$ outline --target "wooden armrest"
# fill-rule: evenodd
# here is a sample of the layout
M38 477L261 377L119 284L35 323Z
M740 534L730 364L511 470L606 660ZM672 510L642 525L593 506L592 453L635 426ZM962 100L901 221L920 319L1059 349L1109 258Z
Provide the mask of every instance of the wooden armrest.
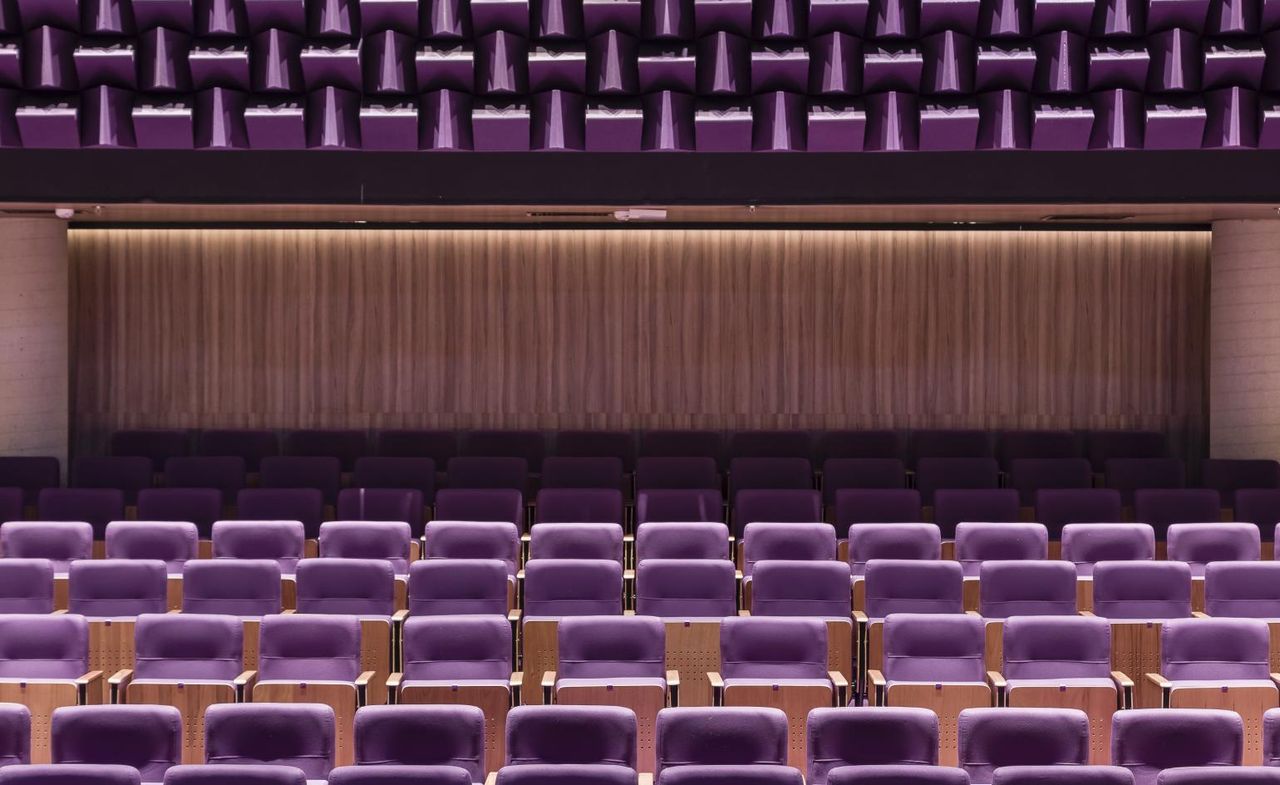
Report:
M1156 673L1147 673L1145 676L1146 680L1154 684L1162 690L1166 690L1171 688L1173 685L1160 674Z
M1120 689L1133 689L1134 683L1127 675L1119 671L1112 671L1110 675L1112 679Z
M283 615L290 615L295 613L297 609L284 609L279 612Z
M70 612L66 609L55 609L52 613L52 615L68 614L66 613Z
M90 671L75 680L75 684L78 686L87 686L103 678L103 672L99 670L93 670L95 671Z
M996 671L987 671L987 677L989 682L994 689L1000 690L1006 688L1007 683L1002 674Z
M1096 615L1091 611L1086 610L1077 611L1079 615L1085 617L1093 617Z
M525 578L525 569L519 569L516 573L516 581L523 581Z
M737 615L740 617L750 617L752 613L748 610L739 610Z
M1280 687L1280 673L1271 673L1270 677L1273 683Z
M240 687L248 686L256 682L257 676L257 670L246 670L237 676L233 683L237 686Z
M855 623L863 625L867 624L869 620L865 612L860 610L854 610L852 613L852 618Z
M739 583L741 583L743 579L743 572L740 570L735 570L735 580Z
M393 624L402 624L408 617L408 609L399 609L391 616Z
M544 690L547 689L554 688L557 677L556 671L545 671L541 680L541 686Z
M388 675L386 682L386 686L389 691L394 691L398 690L403 679L403 673L399 672L394 672Z
M835 671L829 671L828 676L836 689L847 689L849 685L847 680L842 673Z
M881 671L877 669L869 669L867 672L868 681L876 688L882 688L888 684Z
M624 569L623 573L623 577L624 581L635 580L635 570L631 569Z
M103 671L95 670L87 673L76 679L75 684L78 704L83 705L87 704L91 701L96 704L102 700L101 690L95 686L100 683L103 677Z
M497 781L497 771L488 773L485 781L485 785L496 785Z
M133 672L132 669L122 669L112 674L108 679L108 684L112 686L117 686L129 683L131 681Z
M969 611L965 611L965 615L971 616L973 617L982 618L980 614L976 611L971 610Z
M513 689L517 689L521 687L523 683L523 673L520 671L513 671L509 679L508 684L509 688Z
M666 679L668 686L678 688L680 685L680 676L678 670L668 669L666 672Z
M364 671L357 676L355 683L357 687L367 687L368 685L376 675L374 671Z
M711 686L714 689L723 689L724 684L720 673L715 671L706 673Z
M1200 611L1192 611L1192 618L1204 619L1211 618L1207 613Z
M513 623L517 623L521 621L522 615L522 611L519 609L509 610L507 617L509 622Z

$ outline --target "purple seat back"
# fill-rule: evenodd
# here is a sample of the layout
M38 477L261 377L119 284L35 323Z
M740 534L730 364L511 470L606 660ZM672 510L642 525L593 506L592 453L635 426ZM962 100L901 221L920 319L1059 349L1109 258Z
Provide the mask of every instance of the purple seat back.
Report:
M320 528L318 545L320 557L330 558L383 560L388 563L396 575L407 575L410 555L411 530L409 524L402 521L340 520L323 523Z
M380 559L333 558L305 559L298 564L296 575L297 589L297 611L302 614L341 614L365 617L389 617L395 612L395 575L391 562Z
M494 614L505 616L509 606L508 594L512 581L505 562L494 559L475 559L448 558L419 560L410 566L408 582L408 603L410 616L423 615Z
M1256 767L1245 767L1228 769L1218 766L1188 767L1162 770L1156 778L1157 785L1263 785L1269 783L1280 783L1280 770Z
M665 627L661 619L651 616L582 616L563 619L558 625L558 660L557 677L567 679L623 679L632 678L665 679Z
M1021 502L1024 506L1032 506L1035 502L1037 492L1047 489L1088 489L1092 487L1092 470L1087 460L1080 458L1022 458L1013 460L1009 464L1009 486L1018 491Z
M936 502L936 491L942 489L994 489L998 487L999 466L993 458L973 457L930 457L921 459L917 462L916 473L916 485L926 506Z
M394 706L379 705L360 707L355 716L355 760L358 765L431 765L456 766L466 770L474 783L482 781L486 770L485 751L485 718L482 709L467 705L416 705Z
M335 714L331 707L320 704L266 703L213 704L206 710L205 725L206 762L213 764L267 764L291 766L301 770L308 779L324 779L333 767L336 747Z
M996 770L1005 766L1028 765L1084 765L1090 761L1089 716L1079 709L1023 708L997 708L971 708L960 711L957 729L959 766L967 772L974 783L991 783Z
M425 516L423 492L415 489L361 488L346 488L339 492L336 512L338 519L352 521L386 521L407 523L412 536L421 536Z
M708 457L650 457L638 459L636 466L635 485L637 491L654 490L691 489L705 489L720 492L721 482L718 465L715 459Z
M138 519L145 521L184 521L192 523L196 528L200 539L210 539L212 523L222 517L224 503L222 492L213 488L185 487L143 489L138 495Z
M979 614L988 619L1005 619L1012 616L1072 615L1077 614L1077 575L1072 564L1060 560L1020 561L989 561L982 564L979 575Z
M463 441L461 454L465 456L478 456L515 457L526 461L529 471L540 472L546 449L545 437L541 432L530 430L479 430L467 433Z
M1004 622L1003 675L1008 679L1108 679L1111 669L1111 628L1107 620L1099 617L1069 616L1015 616Z
M842 767L831 772L827 781L829 785L969 785L969 777L962 769L935 767L930 768L906 765L884 765L882 766L864 766Z
M181 574L184 563L198 556L198 533L194 523L171 521L112 521L106 528L106 555L108 559L158 560L164 562L166 570L171 574Z
M88 624L83 616L72 614L42 615L13 614L0 616L0 679L54 679L70 681L79 678L88 672Z
M1136 519L1154 526L1157 540L1166 540L1169 526L1182 523L1216 522L1220 520L1220 502L1217 492L1209 489L1143 489L1134 491L1134 514Z
M530 532L529 560L542 559L586 559L613 560L621 564L623 559L623 533L621 525L613 523L540 523L533 526Z
M727 617L722 621L720 634L721 672L725 679L771 679L780 680L803 679L827 679L827 628L825 622L818 618L746 617Z
M732 530L740 539L747 525L758 522L781 523L810 523L822 521L821 498L817 490L771 490L752 489L739 491L734 497L733 521Z
M733 433L730 438L728 452L733 459L748 458L801 458L808 459L812 451L810 434L801 430L753 430Z
M1280 522L1280 490L1262 489L1241 489L1235 492L1234 509L1234 517L1237 521L1254 523L1258 525L1264 538L1270 541L1274 538L1274 529Z
M259 472L261 458L279 455L279 443L275 432L267 430L215 430L204 430L200 435L198 450L198 454L204 456L233 456L243 459L247 472Z
M859 523L848 527L848 554L852 573L855 577L864 575L867 562L874 559L919 560L936 560L941 558L941 535L936 525L924 523Z
M433 520L424 528L423 559L496 559L504 562L509 575L514 576L520 559L520 532L514 523Z
M608 560L540 559L529 561L525 571L525 618L603 615L620 615L622 611L622 567L620 562Z
M213 555L215 559L230 559L271 560L276 562L282 574L291 575L295 573L297 564L303 556L305 544L304 523L294 520L239 520L235 521L219 521L214 524L212 534Z
M313 488L247 488L237 495L237 514L241 521L300 521L306 539L316 539L324 514L324 499L321 491ZM215 523L215 536L217 527Z
M458 437L455 431L447 430L398 429L380 430L377 435L377 452L378 456L397 457L428 457L434 460L438 467L443 466L449 458L456 456L458 451Z
M1280 619L1280 562L1215 562L1205 566L1205 612L1213 617L1224 617Z
M1046 526L1052 540L1062 539L1063 528L1069 524L1119 522L1123 520L1123 506L1119 492L1112 489L1088 488L1084 489L1046 489L1036 491L1034 499L1036 520Z
M1233 523L1214 522L1210 523L1191 523L1171 525L1166 532L1168 559L1189 563L1193 576L1203 576L1207 563L1230 561L1258 561L1261 557L1260 531L1253 523Z
M620 458L612 457L568 457L557 456L546 458L543 463L540 484L543 489L585 489L589 488L621 490L623 486L623 464Z
M650 559L677 559L686 560L697 559L728 560L730 556L727 525L715 522L652 522L639 527L636 534L636 558L638 563Z
M131 617L146 613L165 613L167 606L167 571L164 562L156 560L138 560L112 559L103 561L83 560L73 562L69 569L69 593L68 608L70 612L90 617L108 618Z
M959 562L877 559L868 562L864 573L866 600L866 612L869 618L880 619L892 613L963 613L963 571Z
M646 559L639 562L636 574L636 613L667 618L719 618L733 615L737 610L737 587L733 563L727 560L689 559Z
M7 785L140 785L141 779L139 772L134 767L118 765L61 764L11 765L0 769L0 784Z
M1181 489L1185 487L1185 465L1180 459L1170 458L1115 458L1107 461L1105 473L1107 487L1120 491L1123 502L1127 505L1134 505L1136 500L1135 492L1140 489Z
M183 566L183 613L223 614L244 617L255 617L280 613L282 607L280 567L276 561L264 559L219 559L215 560L196 560Z
M1096 615L1110 619L1173 619L1191 617L1191 573L1188 564L1177 562L1118 562L1112 561L1095 564L1093 584L1093 611Z
M822 439L821 452L825 459L846 458L890 458L903 459L906 455L906 440L903 433L893 430L837 430L826 432Z
M403 629L403 671L405 681L491 680L504 682L510 678L512 671L512 628L505 618L496 614L479 616L417 616L406 619Z
M1263 620L1222 618L1211 619L1172 619L1161 626L1161 675L1172 681L1269 680L1269 627Z
M355 462L351 480L351 489L416 490L425 503L431 503L435 496L437 463L430 457L365 456Z
M1071 523L1062 530L1061 554L1063 559L1074 563L1079 576L1086 577L1093 575L1095 564L1104 561L1149 561L1155 559L1155 533L1151 526L1141 523Z
M369 452L367 432L359 430L303 429L290 432L284 437L285 456L334 458L339 462L342 471L352 471L357 459Z
M1236 491L1243 489L1280 489L1280 462L1273 460L1242 460L1206 459L1201 464L1202 485L1206 488L1218 490L1224 506L1234 506Z
M510 489L443 489L437 492L435 511L435 518L441 520L470 521L498 521L522 525L524 520L523 496L520 490Z
M52 457L15 456L0 457L0 487L17 487L22 489L24 505L36 505L40 491L47 488L57 488L61 481L61 470L58 458Z
M0 614L29 614L52 613L54 609L54 564L47 559L0 558Z
M774 560L758 562L752 578L752 598L751 613L756 616L803 616L830 619L849 619L851 611L851 573L847 563L835 561L800 561Z
M166 772L164 785L306 785L306 776L301 770L288 766L240 764L217 765L209 764L176 765Z
M835 513L837 536L844 538L851 525L866 523L917 523L923 521L922 504L918 490L910 489L845 489L836 492Z
M986 431L975 429L923 429L912 432L911 445L911 454L918 464L920 459L937 458L982 458L991 457L994 453L991 434Z
M118 457L82 456L73 462L71 476L71 487L85 489L117 489L123 493L125 504L130 505L136 504L137 495L140 490L151 486L154 472L151 459L143 457Z
M795 457L737 457L730 461L730 498L736 499L739 492L746 490L778 490L782 489L801 490L809 490L813 488L813 473L811 464L807 458Z
M41 489L37 503L38 519L44 521L71 521L86 522L91 525L94 539L101 540L107 524L113 520L125 519L125 494L117 489L72 488L53 488Z
M817 708L809 713L807 727L808 749L807 781L812 785L826 785L831 770L847 766L908 764L918 766L933 766L937 765L939 728L937 715L929 709L906 707L861 707L856 709L844 708Z
M336 768L332 770L327 781L329 785L472 785L472 778L466 769L453 766L429 766L385 765L383 766L348 766Z
M262 459L260 487L264 489L300 489L305 488L319 490L326 504L335 504L338 492L341 486L341 467L339 459L335 457L305 456L277 456Z
M1155 785L1158 774L1163 769L1196 766L1237 766L1241 765L1243 734L1241 717L1233 711L1205 709L1133 709L1116 713L1113 718L1112 745L1112 763L1127 768L1134 776L1135 785Z
M993 777L993 785L1133 785L1134 780L1131 772L1123 767L1099 765L1085 766L1008 766L997 770Z
M785 713L775 708L723 707L680 707L659 710L655 727L657 764L656 772L660 777L665 772L683 767L712 765L785 765L787 761L788 729Z
M522 765L539 763L560 764L593 763L636 768L636 714L630 709L611 706L554 706L522 706L514 708L509 712L506 728L506 765Z
M360 672L361 632L359 619L353 616L306 614L288 614L262 617L259 634L259 681L325 681L354 682Z
M594 488L578 489L557 488L543 490L538 493L535 511L536 523L612 523L621 526L623 515L623 500L620 490Z
M1087 454L1096 473L1104 472L1108 460L1115 458L1164 458L1167 454L1168 447L1166 436L1162 433L1151 431L1119 430L1115 431L1092 431L1087 434Z
M635 435L629 431L571 430L557 432L555 439L555 449L557 455L565 457L609 457L616 458L622 462L624 471L631 472L636 471L636 457L637 445Z
M8 766L30 764L30 754L31 718L29 709L24 705L13 703L0 703L0 770Z
M703 489L698 490L686 489L675 490L641 490L637 492L636 511L636 521L638 525L653 522L724 522L723 499L719 490Z
M138 617L135 629L135 651L134 680L233 682L243 670L243 625L237 616L183 614L144 614Z
M985 629L982 619L968 614L892 614L885 619L883 675L890 682L983 682L985 678L984 661Z
M144 782L160 782L167 769L181 762L183 721L181 711L171 706L133 705L65 706L53 710L50 729L51 762L61 764L125 765L137 768Z
M721 434L715 431L695 430L649 430L642 435L639 453L641 457L708 457L721 462L724 450Z
M529 465L523 458L511 457L487 457L462 456L449 459L447 469L449 487L455 489L501 489L514 490L522 493L527 489Z
M934 496L934 522L939 528L943 539L955 539L957 526L963 522L1014 523L1019 521L1020 503L1016 491L1007 489L939 489Z
M984 561L1039 560L1047 559L1048 551L1047 530L1039 523L1001 523L965 522L957 525L955 548L956 558L961 564L966 576L977 576Z
M892 458L838 458L826 460L823 465L822 487L825 504L830 506L836 504L838 491L853 489L904 489L906 485L906 469L903 461Z
M245 459L237 456L192 456L171 458L165 462L164 471L167 485L174 489L218 490L220 504L227 505L234 503L237 493L244 488L246 469ZM146 491L140 496L140 500L147 495Z
M1077 433L1067 430L1011 430L1002 432L997 438L996 453L1003 467L1008 469L1013 461L1023 459L1067 459L1080 458L1083 454L1083 446Z
M752 576L756 562L767 560L804 560L815 561L835 559L837 550L834 528L829 524L819 522L813 523L768 523L758 522L746 524L743 533L744 576Z
M774 765L736 765L714 766L700 765L669 769L663 776L661 782L665 785L803 785L803 777L799 771L790 767Z

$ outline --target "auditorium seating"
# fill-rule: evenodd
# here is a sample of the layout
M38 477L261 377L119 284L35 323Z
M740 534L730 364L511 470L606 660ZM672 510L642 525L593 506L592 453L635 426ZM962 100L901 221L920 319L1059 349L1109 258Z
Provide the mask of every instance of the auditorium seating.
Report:
M968 708L961 711L958 718L957 741L959 767L968 774L971 783L991 785L996 770L1003 767L1032 765L1057 766L1083 765L1088 763L1090 755L1089 736L1089 719L1085 712L1075 709Z
M276 703L256 701L251 703L217 704L208 708L205 717L205 746L207 763L222 765L283 765L301 770L308 780L324 780L335 765L337 737L335 714L333 707L319 703Z
M136 769L144 782L160 782L169 768L180 763L182 759L183 718L179 710L171 706L139 705L112 705L108 706L65 706L53 710L51 725L52 762L56 764L87 764L97 766L121 765Z
M807 721L807 782L813 785L825 785L833 771L843 768L884 765L936 766L938 761L938 717L927 709L904 707L861 707L857 708L822 708L811 711Z

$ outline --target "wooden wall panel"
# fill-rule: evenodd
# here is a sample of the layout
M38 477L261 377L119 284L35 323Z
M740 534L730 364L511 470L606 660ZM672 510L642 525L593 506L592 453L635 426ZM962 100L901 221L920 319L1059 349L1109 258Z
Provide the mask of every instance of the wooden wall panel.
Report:
M1208 232L713 230L220 230L76 229L71 234L75 306L75 427L78 447L92 450L115 428L144 426L567 427L1148 427L1166 429L1193 452L1203 439Z

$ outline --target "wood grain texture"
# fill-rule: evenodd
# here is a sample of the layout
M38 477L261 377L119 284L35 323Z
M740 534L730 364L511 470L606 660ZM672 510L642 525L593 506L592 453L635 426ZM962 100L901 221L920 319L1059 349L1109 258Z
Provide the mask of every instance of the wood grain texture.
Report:
M751 230L235 230L77 229L70 232L75 322L75 447L97 449L114 428L154 426L259 427L807 428L862 427L1156 428L1170 432L1177 448L1195 455L1203 439L1209 236L1204 232L1100 232Z

